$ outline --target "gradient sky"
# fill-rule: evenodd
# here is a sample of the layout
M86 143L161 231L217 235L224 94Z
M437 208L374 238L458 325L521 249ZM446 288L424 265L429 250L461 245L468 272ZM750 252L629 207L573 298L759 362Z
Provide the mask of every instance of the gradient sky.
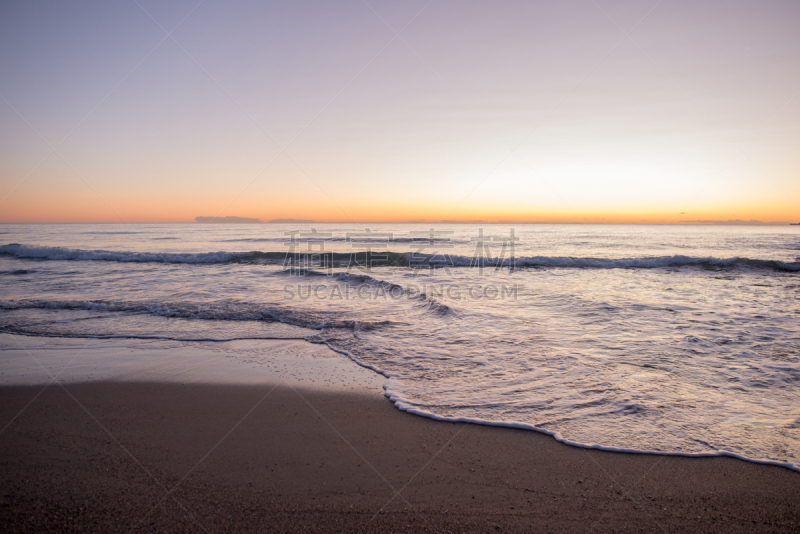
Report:
M2 2L0 17L0 222L188 222L201 215L346 221L470 220L530 222L679 222L721 220L800 221L800 1L641 1L451 2L436 0L309 2L137 2Z

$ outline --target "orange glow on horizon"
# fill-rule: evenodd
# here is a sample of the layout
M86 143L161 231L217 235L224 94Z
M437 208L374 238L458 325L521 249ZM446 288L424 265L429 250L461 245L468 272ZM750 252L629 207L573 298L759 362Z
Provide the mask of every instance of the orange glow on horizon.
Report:
M0 223L191 223L199 216L314 220L323 223L390 223L423 222L682 224L739 221L779 224L800 222L800 98L797 94L800 2L781 2L768 9L757 3L719 10L700 4L657 3L627 39L599 9L577 10L564 3L475 4L435 3L412 19L413 3L397 2L371 8L357 3L311 11L300 5L264 3L164 7L152 16L163 26L190 17L173 39L160 40L155 27L131 4L108 4L107 9L54 3L47 10L25 2L7 10L0 111ZM386 26L409 27L408 42L388 33Z
M163 202L155 202L143 208L132 202L121 202L113 206L104 202L73 203L67 206L39 200L36 205L8 204L0 215L0 223L194 223L197 216L224 218L228 216L253 218L266 222L276 219L312 220L321 223L404 223L439 224L443 222L496 224L501 223L525 224L545 223L640 224L710 224L731 221L754 221L761 224L784 224L798 221L798 215L792 206L747 208L733 206L719 209L688 210L684 213L666 208L649 210L602 210L510 209L495 208L471 209L428 206L411 209L398 205L384 207L348 205L335 206L292 204L286 203L279 208L269 209L239 206L235 209L222 209L210 202L194 206L171 206Z

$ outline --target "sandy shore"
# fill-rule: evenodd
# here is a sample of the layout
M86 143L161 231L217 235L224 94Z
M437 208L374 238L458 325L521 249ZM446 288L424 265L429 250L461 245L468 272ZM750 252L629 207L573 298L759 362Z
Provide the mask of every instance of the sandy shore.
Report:
M0 436L0 522L3 531L239 531L485 531L490 530L576 532L597 531L650 531L787 532L800 530L800 472L725 458L698 459L600 452L570 447L535 432L438 422L400 412L389 401L372 395L278 386L97 382L43 386L7 386L0 389L0 416L10 423Z
M435 421L401 412L382 395L383 378L322 346L295 340L195 344L109 340L72 340L1 335L0 348L0 531L176 532L265 531L311 532L486 531L797 532L800 528L800 473L779 467L760 465L728 458L687 458L602 452L567 446L537 432Z

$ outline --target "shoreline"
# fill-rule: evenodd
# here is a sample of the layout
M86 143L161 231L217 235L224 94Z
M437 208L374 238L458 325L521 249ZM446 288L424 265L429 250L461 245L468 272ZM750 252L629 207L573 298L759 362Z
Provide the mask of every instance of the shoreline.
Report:
M442 422L401 412L387 399L360 391L337 391L276 382L259 385L98 381L94 382L0 387L0 414L8 424L0 436L2 495L0 522L6 530L199 531L274 529L285 531L488 530L548 530L572 532L620 530L719 531L796 531L800 526L800 472L723 457L703 458L611 452L568 446L540 432L480 425Z
M232 340L177 340L159 337L136 337L116 336L77 338L0 333L0 350L6 354L0 362L0 387L7 385L44 385L49 379L39 371L41 366L29 357L31 350L39 355L38 360L46 353L63 351L62 358L54 358L55 366L75 367L74 358L93 354L84 375L58 376L59 381L66 383L107 380L123 383L130 382L193 383L207 385L247 385L284 382L290 382L296 386L320 388L324 390L354 392L388 399L396 409L414 416L454 424L464 423L490 427L515 429L542 434L570 447L625 454L706 458L725 457L760 465L774 466L800 472L800 466L787 462L751 458L729 451L701 452L678 452L631 449L577 442L566 439L556 432L521 423L457 417L449 418L407 406L403 400L392 395L385 387L385 380L390 378L374 367L360 362L347 352L323 342L312 342L302 338L240 338ZM34 382L19 375L22 367L29 374L39 374ZM9 364L13 367L20 359L28 363L7 372ZM253 359L252 354L259 351L270 355ZM223 348L216 351L215 343Z
M762 460L750 458L730 451L726 451L691 453L630 449L594 444L585 444L564 439L560 434L537 427L521 423L505 422L497 422L466 418L448 418L429 413L411 409L398 408L399 410L414 416L427 418L437 421L457 424L461 423L500 428L506 428L539 433L549 437L560 443L570 447L614 453L638 455L670 456L688 458L729 458L755 464L782 468L800 473L800 466L791 463L774 460Z
M625 530L714 531L797 531L800 527L800 474L791 468L720 456L707 457L603 450L564 443L544 431L495 425L444 421L423 414L405 413L384 394L384 377L324 345L294 340L243 341L209 345L181 342L47 338L0 335L0 486L0 524L4 531L177 531L262 530L331 532L539 530L565 532Z

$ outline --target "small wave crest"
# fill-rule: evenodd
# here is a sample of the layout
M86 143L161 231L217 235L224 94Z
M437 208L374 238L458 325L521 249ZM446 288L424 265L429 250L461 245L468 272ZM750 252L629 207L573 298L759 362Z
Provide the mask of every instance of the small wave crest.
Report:
M316 278L325 278L332 281L347 283L353 285L370 285L381 286L385 289L391 291L396 291L400 294L407 294L407 292L402 286L386 281L378 279L363 273L341 272L334 272L328 273L312 269L303 268L301 269L286 269L278 271L277 275Z
M694 267L710 269L724 269L745 268L767 270L795 272L800 271L800 262L785 262L774 260L753 259L741 257L723 258L676 255L672 256L610 259L612 258L550 257L524 257L514 260L514 267L547 267L601 269L647 269L689 267Z
M282 275L321 278L326 278L332 281L341 282L353 285L369 285L379 287L386 292L396 298L401 296L417 301L416 307L421 308L438 316L442 317L454 314L454 310L449 306L441 302L434 297L416 289L407 289L397 284L375 278L365 274L360 274L343 272L333 273L326 273L310 269L295 270L287 269L276 273Z
M335 266L362 265L369 261L372 265L384 264L405 265L405 253L382 253L382 258L374 257L367 258L365 253L288 253L284 251L265 251L231 252L224 251L193 253L144 252L75 249L60 247L53 247L12 243L0 246L0 256L9 256L21 259L64 261L87 261L135 263L198 264L257 263L284 265L301 265L319 263Z
M368 258L372 265L388 265L437 268L446 267L463 268L478 267L531 268L631 269L648 269L689 267L718 270L743 269L794 272L800 271L800 261L791 262L740 257L724 258L677 255L670 256L619 258L545 256L524 256L512 258L477 258L460 255L416 255L409 252L381 252L381 259ZM364 253L288 254L284 251L275 251L176 253L95 250L88 250L18 244L14 243L0 246L0 255L23 259L69 261L93 261L192 264L259 263L285 265L307 265L311 259L333 267L355 266L365 264L367 259ZM307 270L306 276L314 276L312 270Z
M455 314L454 309L435 298L424 293L420 293L416 298L421 302L417 305L440 317L450 316Z
M23 259L67 261L100 261L123 262L154 263L218 264L239 261L276 258L282 259L286 253L236 252L174 253L119 251L72 249L68 248L18 244L9 244L0 247L0 254Z
M294 310L273 306L235 301L197 302L133 302L92 300L94 301L58 300L30 300L0 301L0 310L48 309L53 310L83 310L103 312L123 312L133 314L142 313L160 317L190 319L229 321L252 321L279 322L313 330L341 329L356 330L368 330L391 325L390 321L359 321L346 319L334 312Z

